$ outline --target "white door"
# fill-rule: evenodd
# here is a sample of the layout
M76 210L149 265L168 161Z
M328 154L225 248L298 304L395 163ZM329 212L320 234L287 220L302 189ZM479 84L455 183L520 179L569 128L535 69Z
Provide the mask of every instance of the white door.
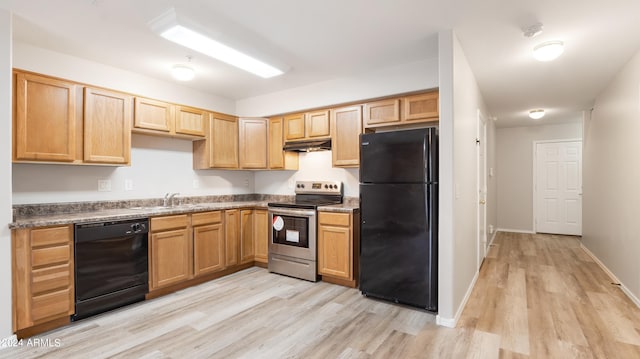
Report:
M561 142L536 143L536 176L535 180L536 198L536 232L557 234L576 235L581 235L582 213L582 141L564 141Z
M477 251L478 255L477 264L479 269L483 261L486 256L487 241L486 224L486 199L487 195L486 164L486 121L480 111L478 111L477 142L477 200L477 226L478 230L477 237Z

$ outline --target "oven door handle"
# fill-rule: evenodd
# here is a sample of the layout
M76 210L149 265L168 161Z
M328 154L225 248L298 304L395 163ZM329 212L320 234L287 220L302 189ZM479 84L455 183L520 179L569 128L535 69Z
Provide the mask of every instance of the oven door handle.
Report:
M311 210L291 209L287 209L279 208L275 209L269 208L269 213L276 215L298 216L311 217L315 216L316 214L315 210Z

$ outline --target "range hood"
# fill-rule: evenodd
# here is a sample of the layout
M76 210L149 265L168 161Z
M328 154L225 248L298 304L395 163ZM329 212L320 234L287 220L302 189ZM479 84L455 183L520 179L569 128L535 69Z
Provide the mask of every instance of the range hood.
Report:
M310 152L327 150L331 150L331 139L322 139L320 140L292 141L288 141L284 143L283 149L284 151L299 152Z

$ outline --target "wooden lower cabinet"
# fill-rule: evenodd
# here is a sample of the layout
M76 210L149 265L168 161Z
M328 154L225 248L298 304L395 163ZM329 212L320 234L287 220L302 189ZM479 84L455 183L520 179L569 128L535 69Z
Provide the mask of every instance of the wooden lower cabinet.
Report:
M150 253L150 290L156 289L179 283L190 278L191 274L191 240L188 215L179 215L177 216L171 216L151 218Z
M250 209L244 209L240 211L240 263L248 263L254 261L255 254L254 237L254 210Z
M13 314L13 330L18 333L28 328L62 320L62 325L69 321L69 316L74 314L74 260L73 229L72 225L23 229L16 229L12 231Z
M197 213L192 215L193 236L193 275L196 277L205 274L216 272L225 268L225 248L224 227L220 211L211 212Z
M342 281L338 283L355 287L357 278L357 254L359 238L359 233L357 224L358 212L350 213L318 212L318 273L324 277L335 278Z
M225 211L225 263L227 267L239 264L239 250L240 228L240 210L235 209Z
M268 233L269 229L268 214L268 210L254 210L254 233L255 253L254 258L255 262L258 262L266 264L268 263Z

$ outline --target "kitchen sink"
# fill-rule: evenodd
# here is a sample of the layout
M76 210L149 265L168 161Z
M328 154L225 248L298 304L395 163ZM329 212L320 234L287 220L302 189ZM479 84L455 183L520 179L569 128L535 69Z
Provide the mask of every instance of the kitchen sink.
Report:
M128 209L135 210L153 210L174 209L184 209L195 208L199 206L198 204L180 204L182 205L172 206L147 206L131 207Z

